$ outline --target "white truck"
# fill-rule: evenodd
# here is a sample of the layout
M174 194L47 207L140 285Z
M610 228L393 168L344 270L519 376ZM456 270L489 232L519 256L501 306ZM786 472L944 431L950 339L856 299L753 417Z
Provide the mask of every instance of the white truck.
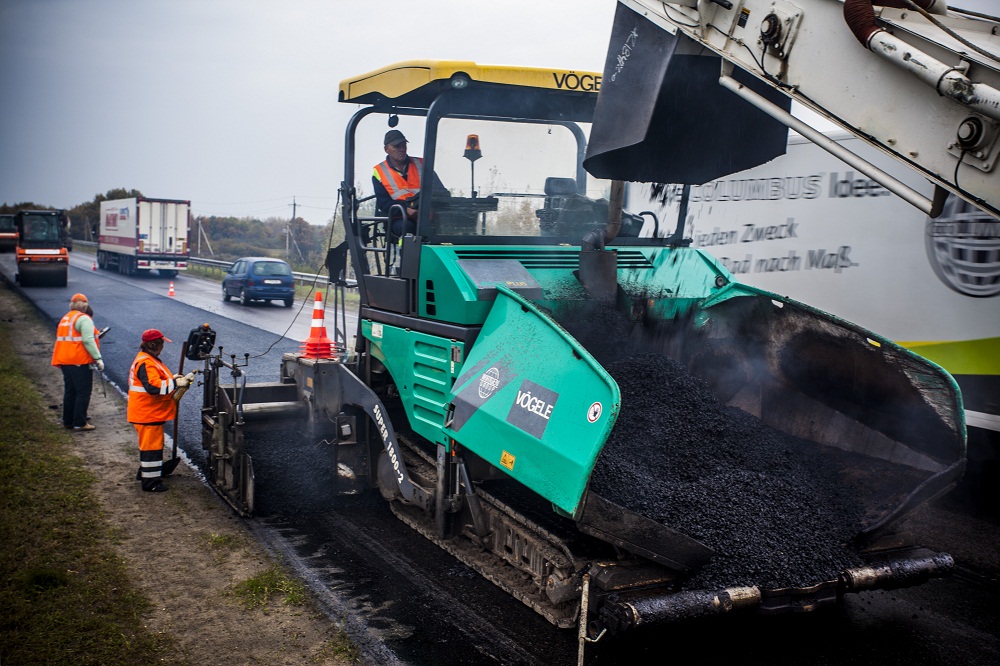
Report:
M686 202L684 233L693 246L709 251L742 282L794 298L881 333L950 371L962 389L969 431L970 463L977 457L1000 458L1000 220L953 195L946 200L943 213L933 219L812 142L792 134L785 155L763 165L691 187L684 203L682 187L671 187L664 206L654 209L662 223L669 226ZM863 157L918 192L930 196L932 184L847 132L832 132L827 135L843 147ZM631 184L626 208L638 210L651 207L649 186Z
M156 270L164 277L173 277L187 268L189 256L188 239L190 200L180 200L137 197L101 202L97 262L100 269L113 270L129 275Z

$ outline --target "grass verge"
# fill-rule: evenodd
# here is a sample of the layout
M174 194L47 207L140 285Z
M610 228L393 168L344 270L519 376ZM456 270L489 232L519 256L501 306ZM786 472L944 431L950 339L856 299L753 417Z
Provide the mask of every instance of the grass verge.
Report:
M116 666L156 663L173 640L169 635L152 633L143 627L142 616L151 604L130 584L123 561L111 549L115 534L103 518L96 498L89 489L94 480L70 449L69 435L48 419L36 388L23 374L20 360L12 350L10 324L0 323L0 489L0 619L0 663L26 665L60 664Z

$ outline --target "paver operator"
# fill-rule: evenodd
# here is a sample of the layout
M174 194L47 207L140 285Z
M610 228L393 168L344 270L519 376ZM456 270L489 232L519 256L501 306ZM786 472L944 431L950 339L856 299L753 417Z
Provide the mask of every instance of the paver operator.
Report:
M398 204L403 206L406 217L405 222L396 212L390 221L393 234L398 237L408 233L413 233L416 227L417 210L413 205L420 190L423 165L422 158L410 157L407 153L407 140L401 131L393 129L388 131L384 138L384 149L388 158L374 167L372 180L376 199L376 212L380 215L388 215L392 205Z

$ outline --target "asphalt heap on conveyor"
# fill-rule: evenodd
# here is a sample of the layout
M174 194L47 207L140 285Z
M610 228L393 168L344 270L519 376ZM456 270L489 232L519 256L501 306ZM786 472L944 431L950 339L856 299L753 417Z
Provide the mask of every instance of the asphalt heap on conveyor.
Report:
M612 309L597 309L566 327L593 353L620 386L622 401L619 417L594 469L589 489L604 498L698 540L716 551L711 561L683 583L685 589L717 589L734 586L757 586L764 589L804 586L835 579L842 570L864 563L850 542L860 532L866 511L858 488L844 480L845 466L869 465L877 478L879 461L807 442L773 429L742 410L722 404L705 382L691 375L681 363L663 354L644 352L642 340L649 338L641 323L631 323Z

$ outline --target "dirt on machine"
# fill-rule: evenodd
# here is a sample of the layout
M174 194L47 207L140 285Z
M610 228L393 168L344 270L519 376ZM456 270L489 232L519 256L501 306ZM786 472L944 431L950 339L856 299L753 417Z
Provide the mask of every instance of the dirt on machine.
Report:
M293 510L350 495L378 492L402 521L561 628L577 628L588 641L645 626L719 614L802 612L837 603L845 594L918 584L951 571L952 557L920 547L898 529L902 517L956 485L964 470L966 445L961 394L949 373L878 334L792 299L742 284L714 257L684 241L684 216L667 220L649 211L623 210L628 183L595 178L584 168L602 73L479 65L470 62L410 61L344 80L339 101L362 106L348 123L342 198L346 241L328 252L330 332L283 356L277 382L248 382L247 357L217 348L211 328L192 330L187 357L204 363L203 435L212 486L241 514L253 515L261 501L268 447L304 451L300 469L323 470L323 480L301 506L269 504L269 511ZM400 128L423 163L423 187L416 199L417 219L411 234L391 223L404 207L377 212L368 180L387 128ZM360 301L357 330L346 331L344 297L355 279ZM297 434L269 444L257 434L280 430Z
M16 280L23 287L47 286L56 287L66 287L68 280L68 251L73 247L69 233L70 221L64 210L23 210L15 213L16 242L15 255L17 269Z

